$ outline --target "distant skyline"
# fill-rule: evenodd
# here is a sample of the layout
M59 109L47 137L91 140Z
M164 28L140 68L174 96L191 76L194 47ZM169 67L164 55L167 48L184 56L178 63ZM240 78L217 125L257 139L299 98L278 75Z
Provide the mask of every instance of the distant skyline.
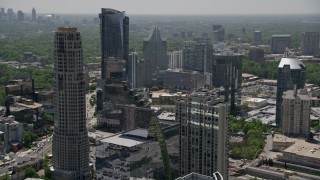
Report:
M15 12L21 10L26 13L30 13L34 6L38 13L76 14L99 14L102 8L111 8L126 12L128 14L157 14L184 15L188 14L191 15L230 14L319 14L320 0L195 0L124 0L88 0L84 1L80 0L0 0L1 2L0 7L4 7L6 9L13 8Z

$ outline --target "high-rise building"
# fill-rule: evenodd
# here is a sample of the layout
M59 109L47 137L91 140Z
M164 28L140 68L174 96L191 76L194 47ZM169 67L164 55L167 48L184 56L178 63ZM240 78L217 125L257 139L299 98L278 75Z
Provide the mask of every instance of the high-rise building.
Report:
M102 54L101 59L101 71L102 79L106 79L106 63L111 56L117 61L128 61L129 49L129 17L125 16L125 12L118 11L113 9L102 8L102 12L99 14L100 20L101 45L101 50Z
M194 42L196 43L185 43L185 45L182 51L183 53L183 69L188 70L192 70L196 71L205 72L206 68L207 56L207 47L205 43L200 43Z
M35 22L36 22L37 19L36 10L33 6L32 13L32 21Z
M299 60L295 58L287 57L285 57L281 59L281 60L278 67L277 80L277 86L276 107L276 124L277 126L281 126L281 121L282 107L281 109L282 104L282 100L283 92L293 89L295 84L297 89L301 89L304 88L305 84L306 76L306 68L304 64Z
M215 42L224 42L225 40L225 30L222 25L213 25L213 37Z
M260 30L256 30L255 32L254 30L254 43L257 44L261 44L262 42L262 32Z
M186 175L192 172L201 174L213 177L214 172L219 171L223 177L227 178L228 172L228 105L221 100L218 95L210 92L202 91L194 92L185 99L176 100L176 121L180 122L180 167L180 175Z
M284 53L286 48L290 48L291 46L291 35L272 35L271 42L271 52L275 54L282 54Z
M86 127L86 111L85 84L83 74L83 58L82 43L80 34L75 27L61 27L55 32L54 45L54 99L54 129L52 150L53 156L54 179L90 179L89 164L89 148L88 135Z
M0 15L4 16L5 14L5 8L1 8L0 13Z
M169 67L167 68L172 69L182 69L183 67L183 54L181 50L180 51L176 51L170 52L168 53Z
M310 111L311 99L307 92L307 90L303 89L299 90L295 89L293 90L289 90L283 93L282 113L282 117L281 130L283 134L289 136L303 137L309 140L310 136Z
M20 9L17 13L17 19L19 22L23 22L24 20L24 14Z
M15 16L15 14L12 8L10 8L7 10L7 14L9 21L13 20L13 19Z
M135 78L136 82L136 86L137 88L142 87L151 87L152 83L152 66L151 61L142 59L138 61L136 65L135 75L137 76Z
M127 61L128 65L127 68L128 66L127 72L128 82L130 83L131 87L132 88L136 88L136 68L138 59L137 54L136 52L133 52L129 54L128 63Z
M319 39L320 35L319 32L303 32L301 38L301 50L303 55L313 55L319 53Z
M224 52L220 54L214 54L213 57L212 83L214 87L222 87L224 88L225 102L229 102L230 104L230 111L233 112L237 110L237 107L239 107L241 103L241 97L242 75L242 54Z
M167 44L166 39L162 38L161 37L160 31L159 27L155 26L150 34L148 38L144 39L143 46L143 55L144 59L150 60L152 63L152 72L156 72L158 70L166 70L168 67L167 47Z
M264 62L265 60L264 54L264 50L262 48L254 47L250 47L249 53L248 55L250 60L253 60L257 62Z

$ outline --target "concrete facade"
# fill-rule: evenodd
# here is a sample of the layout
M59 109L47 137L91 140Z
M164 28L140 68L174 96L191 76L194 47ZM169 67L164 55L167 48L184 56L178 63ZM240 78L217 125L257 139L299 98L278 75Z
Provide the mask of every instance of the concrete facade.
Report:
M60 28L55 32L54 45L54 81L53 85L54 93L54 129L52 151L53 155L54 179L90 179L89 164L89 148L88 135L86 127L86 110L85 85L83 73L83 58L82 43L80 34L77 30L77 28L70 27L68 28Z
M304 55L311 55L318 54L319 52L319 42L320 36L319 32L303 32L301 36L301 53Z
M310 108L311 106L310 97L306 91L307 90L301 90L297 91L296 89L294 90L289 90L285 92L284 93L282 99L283 97L282 112L282 119L281 130L284 135L292 136L301 137L308 139L310 139Z
M291 35L272 35L271 42L271 52L275 54L283 54L286 48L291 48Z
M228 107L216 94L212 94L209 92L203 91L194 92L185 99L181 99L176 102L176 121L180 123L180 174L185 175L193 172L212 177L215 171L219 171L224 178L228 178L228 141L229 137L228 132Z

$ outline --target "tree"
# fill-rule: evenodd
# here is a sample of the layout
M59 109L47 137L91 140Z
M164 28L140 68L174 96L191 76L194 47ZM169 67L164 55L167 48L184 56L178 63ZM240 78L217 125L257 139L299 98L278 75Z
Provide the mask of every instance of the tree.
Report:
M23 136L24 140L24 145L29 148L30 148L32 143L36 140L38 136L34 133L30 131L25 131Z
M5 174L6 175L1 176L0 179L1 180L10 180L10 177L7 171Z
M54 117L51 115L45 112L42 114L42 119L45 121L54 121Z
M39 176L34 168L30 167L26 167L28 168L25 168L24 172L25 174L25 178L39 178Z
M246 103L244 103L241 105L241 109L245 111L249 109L249 105L246 101Z

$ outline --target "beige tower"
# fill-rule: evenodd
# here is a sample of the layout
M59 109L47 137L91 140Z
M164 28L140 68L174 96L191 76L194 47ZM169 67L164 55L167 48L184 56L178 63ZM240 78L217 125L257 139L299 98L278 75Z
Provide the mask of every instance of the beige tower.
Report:
M180 175L183 176L192 172L213 177L214 172L219 171L226 180L228 177L228 143L229 139L228 130L228 105L214 93L205 91L195 91L185 99L181 99L176 102L176 121L180 122Z
M310 97L307 93L306 90L289 90L283 93L285 94L282 96L283 100L282 121L281 129L283 134L290 136L305 137L303 138L309 139L310 137Z
M89 164L89 145L86 124L86 113L85 86L83 68L83 56L80 32L77 32L77 28L71 27L69 28L60 28L55 32L54 47L54 100L54 107L55 117L54 122L53 149L53 155L54 179L72 179L76 180L85 179L90 179Z

